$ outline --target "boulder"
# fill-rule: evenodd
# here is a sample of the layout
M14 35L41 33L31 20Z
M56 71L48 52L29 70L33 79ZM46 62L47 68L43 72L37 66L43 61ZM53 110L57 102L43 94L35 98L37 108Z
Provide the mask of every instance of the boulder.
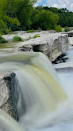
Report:
M66 52L69 46L68 34L67 36L67 34L55 33L50 33L47 31L45 31L41 33L40 37L34 38L36 39L31 39L27 41L23 42L19 45L18 46L16 50L24 51L28 51L41 52L45 54L47 56L48 56L51 61L54 61L57 57Z
M68 37L73 37L73 30L71 31L68 32Z
M6 74L1 74L0 77L0 108L9 114L17 120L18 119L17 110L17 96L18 98L17 94L16 83L15 74L13 73L10 73Z

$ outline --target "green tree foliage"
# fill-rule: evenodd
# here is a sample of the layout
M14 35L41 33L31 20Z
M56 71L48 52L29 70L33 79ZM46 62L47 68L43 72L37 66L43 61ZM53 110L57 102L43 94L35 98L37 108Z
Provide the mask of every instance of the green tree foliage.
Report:
M17 18L13 18L6 15L4 15L4 16L0 18L0 33L2 34L6 34L12 30L13 31L18 30L18 26L20 25L19 20Z
M23 0L21 3L21 7L19 3L19 8L17 14L17 16L21 24L22 29L27 30L25 29L29 29L32 27L30 27L32 23L31 22L31 18L33 7L33 3L37 0ZM20 9L20 13L19 11Z
M50 8L46 6L47 7L43 7L43 9L44 9L51 12L58 13L58 8L52 7L50 7Z
M48 11L50 11L55 14L58 14L59 18L59 20L58 24L63 27L68 26L69 27L73 27L73 12L70 11L65 8L60 8L60 9L53 7L48 8L50 7L44 7L42 8Z
M32 28L37 29L40 27L41 29L46 30L51 29L55 29L55 28L57 24L59 19L58 15L56 15L51 12L44 10L38 11L40 10L34 9L32 15Z
M0 34L7 34L9 31L7 26L1 18L0 20Z
M30 27L31 23L31 16L33 7L33 3L37 0L5 0L6 2L5 6L4 4L4 9L3 9L6 14L10 17L15 18L16 16L19 20L21 24L21 27L24 29L26 29Z
M62 27L69 26L67 27L72 27L73 25L73 12L67 12L63 13L60 13L59 16L59 23Z
M70 31L70 27L65 27L64 30L66 32Z
M6 31L4 32L8 32L8 30L12 30L12 31L20 29L26 29L30 28L31 22L31 16L33 7L33 3L37 0L0 0L0 20L5 24L6 28L5 27ZM2 25L4 26L3 23ZM2 28L4 28L3 26Z
M3 20L6 24L9 29L10 27L12 31L18 30L17 29L19 25L20 27L20 23L18 19L17 18L13 18L6 15L4 15Z
M7 7L7 2L10 0L3 0L5 1L0 0L0 24L1 22L0 27L1 25L0 32L1 34L5 34L12 30L17 30L19 25L20 25L19 20L17 18L9 16L7 13L7 11L9 7L8 5Z
M46 7L48 6L44 7L40 6L36 7L33 7L33 4L37 1L35 0L0 0L0 32L1 34L5 33L5 34L9 32L9 31L22 30L29 30L36 29L49 30L47 29L54 30L60 31L62 30L61 26L63 27L67 26L68 27L73 26L73 12L68 11L66 8L62 8L60 9L53 7Z
M7 43L7 40L0 35L0 43Z
M62 28L59 24L57 27L56 25L56 31L58 32L62 32Z

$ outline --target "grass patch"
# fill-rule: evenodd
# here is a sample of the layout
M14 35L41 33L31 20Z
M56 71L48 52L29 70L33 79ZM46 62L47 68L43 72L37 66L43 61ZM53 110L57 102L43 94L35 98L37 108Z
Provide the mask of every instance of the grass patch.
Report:
M34 30L27 30L27 34L28 33L36 32Z
M24 40L22 38L18 36L14 36L12 40L14 42L20 42Z
M64 30L66 32L70 31L70 27L65 27Z
M0 35L0 43L7 43L8 41Z
M57 27L56 25L56 31L58 32L62 32L62 28L59 24Z
M38 35L34 35L33 39L34 38L41 37Z

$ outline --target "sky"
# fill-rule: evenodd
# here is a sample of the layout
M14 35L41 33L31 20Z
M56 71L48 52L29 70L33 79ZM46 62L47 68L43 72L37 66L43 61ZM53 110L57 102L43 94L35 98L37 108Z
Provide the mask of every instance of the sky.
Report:
M41 6L48 6L51 7L49 6L53 7L62 8L66 8L71 11L73 11L73 0L37 0L37 4L36 2L35 6L43 5Z

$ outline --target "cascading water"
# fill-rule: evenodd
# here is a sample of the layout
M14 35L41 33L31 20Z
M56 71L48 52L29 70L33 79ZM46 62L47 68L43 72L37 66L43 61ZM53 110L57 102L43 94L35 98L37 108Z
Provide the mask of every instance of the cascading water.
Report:
M51 128L51 131L73 131L73 49L72 45L66 53L66 57L67 55L68 59L65 63L61 63L53 66L57 69L56 70L57 74L63 87L63 88L67 95L68 99L68 107L66 109L67 113L66 111L66 117L64 113L64 116L61 123L57 125L53 128Z
M16 74L16 78L18 81L18 87L19 95L17 107L19 118L18 124L11 118L1 111L0 112L0 131L20 131L24 130L31 131L39 130L43 131L44 130L46 131L46 127L48 127L48 131L52 129L50 127L55 125L55 123L59 123L60 121L64 119L64 117L63 115L68 113L68 111L67 109L67 113L65 113L68 106L68 98L66 94L61 85L60 83L59 85L59 80L57 77L56 73L48 59L41 53L31 53L18 52L14 53L4 54L0 55L0 73L7 72L13 72ZM20 128L21 126L22 128L21 130Z

